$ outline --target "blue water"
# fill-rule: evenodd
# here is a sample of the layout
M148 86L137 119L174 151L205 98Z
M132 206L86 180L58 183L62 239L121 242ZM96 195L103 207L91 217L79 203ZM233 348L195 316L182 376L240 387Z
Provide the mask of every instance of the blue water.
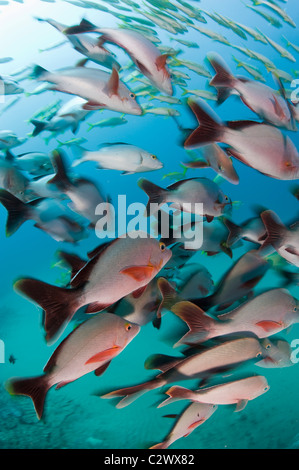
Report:
M108 401L93 395L99 389L113 389L145 381L151 374L143 368L145 359L152 353L173 354L173 348L164 339L177 321L168 312L159 331L150 324L144 326L139 334L111 364L103 376L99 377L89 374L61 389L49 391L46 404L46 418L38 423L31 400L26 397L10 397L2 386L0 392L0 448L88 448L123 449L146 448L164 439L172 425L171 420L163 417L166 413L180 413L186 403L171 404L166 410L155 408L161 396L156 392L146 394L129 407L119 410ZM61 269L53 266L56 251L61 248L83 256L100 242L92 231L77 246L55 241L28 221L10 238L5 237L6 210L0 205L1 268L0 301L0 337L5 345L5 363L0 365L0 380L2 384L9 378L39 375L57 345L49 346L45 343L41 320L41 310L13 290L13 282L19 277L32 277L56 284L61 278ZM268 393L251 402L242 413L234 413L230 407L220 407L210 420L187 437L173 444L172 448L198 449L209 448L286 448L297 445L299 438L298 365L289 368L264 370L271 388ZM92 9L84 9L63 1L48 3L36 0L24 0L24 4L11 1L1 7L1 57L12 56L14 61L1 65L1 73L7 75L28 65L37 64L51 71L74 64L83 57L67 43L48 52L38 51L62 40L62 35L48 24L37 22L34 17L51 18L69 25L77 24L84 17L98 25L114 27L123 22L111 14ZM82 123L76 136L88 139L84 146L93 151L103 142L127 142L143 148L157 155L164 164L164 168L143 176L164 187L173 181L162 177L170 172L181 171L180 162L187 160L186 152L179 144L179 133L173 118L149 114L142 116L125 115L128 123L119 127L95 128L89 132L87 123L119 115L115 112L106 110L95 112ZM221 188L234 201L241 201L233 209L233 220L239 224L254 214L254 206L258 205L275 211L285 223L296 220L299 203L289 191L292 182L276 180L263 175L234 159L234 166L240 178L238 186L225 181L221 182ZM175 37L197 42L200 47L194 50L171 41L169 32L157 28L162 45L183 49L180 58L207 65L204 60L208 52L215 51L223 57L233 72L250 77L245 70L236 68L232 55L259 68L269 86L276 87L271 76L260 61L255 61L228 46L212 40L192 29ZM282 28L275 28L238 0L202 0L189 3L211 12L217 12L249 26L256 27L275 41L285 46L282 35L296 44L298 36L297 30L281 20ZM69 101L70 95L48 91L39 95L25 96L0 116L0 129L10 129L22 138L34 130L32 124L28 121L37 110L56 100ZM92 162L77 167L77 174L93 178L116 203L118 194L126 194L128 202L147 202L146 196L136 183L142 174L124 176L115 171L95 171ZM296 79L297 64L281 57L272 47L253 40L248 34L247 42L205 15L208 24L197 23L222 34L232 43L254 50L270 58L278 69L285 70ZM200 253L196 255L198 262L207 267L216 283L232 264L244 253L254 246L245 241L240 247L234 249L232 261L224 254L208 257ZM208 102L223 120L257 119L256 115L245 106L238 97L231 97L218 108L212 101ZM44 139L49 133L42 133L14 150L17 154L32 151L50 152L57 147L55 137L46 143ZM281 278L271 269L256 288L255 293L281 285ZM190 76L187 87L191 89L205 89L209 80L187 69L179 68ZM298 8L295 0L290 0L286 3L278 2L295 21L299 22ZM185 128L195 124L182 105L172 105L181 113L179 120ZM212 179L217 175L211 169L188 171L186 176L204 176ZM299 325L283 333L289 342L299 337ZM119 49L111 46L122 66L126 65L130 58ZM28 93L39 84L34 80L26 80L21 83ZM299 149L298 132L286 132ZM64 142L75 137L68 129L59 139ZM299 287L289 286L290 293L298 297ZM175 96L180 98L181 88L175 85ZM167 106L167 104L152 101L151 106ZM10 354L16 358L15 365L8 361ZM147 102L147 96L138 100L141 105ZM64 336L73 329L70 324ZM269 9L263 9L269 14L275 16ZM297 60L298 52L291 50ZM146 2L138 2L143 9ZM102 1L109 9L110 3Z

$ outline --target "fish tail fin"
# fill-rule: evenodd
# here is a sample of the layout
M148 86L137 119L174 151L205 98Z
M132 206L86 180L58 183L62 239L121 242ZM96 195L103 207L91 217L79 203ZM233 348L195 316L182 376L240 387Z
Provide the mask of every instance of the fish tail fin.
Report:
M77 309L77 290L57 287L35 279L25 278L17 281L14 285L15 289L39 305L45 311L44 326L46 333L46 338L47 342L53 342L61 331L64 326L70 321Z
M38 80L39 79L43 80L44 76L49 73L46 69L38 65L35 65L31 73L31 77Z
M231 246L239 241L242 237L242 231L243 231L242 227L239 226L228 219L224 219L223 221L229 231L229 236L228 234L227 242L228 246Z
M49 180L47 184L54 184L61 189L65 189L71 185L72 184L67 174L65 158L65 156L62 150L57 150L57 149L52 152L52 162L55 173L55 176Z
M167 440L166 440L162 442L154 445L149 448L150 449L167 449L169 445Z
M24 379L10 379L6 384L6 388L8 392L12 395L24 395L28 396L32 399L34 406L38 419L42 419L41 418L43 414L45 399L50 386L45 375Z
M0 189L0 203L7 209L8 215L6 225L6 236L8 237L15 233L20 226L28 219L28 206L22 201L4 189Z
M213 54L209 54L208 59L214 69L216 73L215 75L211 80L209 84L215 87L226 87L231 88L233 85L235 79L231 72L220 56Z
M87 20L83 18L79 25L74 26L67 28L63 31L65 35L82 34L80 33L90 32L94 31L98 29L97 26L96 26Z
M153 321L153 326L159 329L161 324L161 313L163 309L170 309L178 300L178 294L174 287L172 286L166 278L160 277L157 281L157 285L162 297L162 299L157 310L156 315Z
M168 398L158 405L158 409L166 405L175 401L185 399L189 400L191 399L193 395L192 391L186 388L179 386L173 386L165 393L170 397Z
M119 389L106 394L100 397L107 399L118 397L123 397L118 404L116 408L122 408L128 405L134 401L140 396L148 391L153 390L165 384L164 382L157 379L154 379L135 386Z
M86 151L87 150L83 147L79 145L71 145L70 147L72 152L75 159L72 163L73 168L74 167L77 166L83 162L84 160L84 154Z
M156 204L162 204L164 201L165 195L167 194L167 190L166 190L155 184L144 178L141 178L137 183L140 188L148 195L148 202L146 208L147 213L149 213L150 205L155 203Z
M217 104L219 105L226 101L227 98L232 94L232 90L230 88L226 87L221 87L217 88Z
M33 138L34 137L40 134L46 128L48 123L46 121L42 121L33 119L30 121L35 127L32 133Z
M222 123L216 120L216 116L211 115L213 111L211 108L209 108L203 100L199 100L195 101L189 98L188 104L196 117L200 125L188 136L184 143L184 147L187 148L195 146L200 146L208 144L215 142L221 142L224 127Z
M186 301L182 301L175 304L171 309L171 311L185 322L189 326L189 331L177 342L175 346L182 344L190 344L202 342L208 339L210 331L214 329L216 324L217 320L213 318L207 314L199 307L193 303Z
M268 247L271 244L274 248L279 245L284 235L287 230L286 226L282 223L278 216L271 210L266 211L262 212L261 217L267 231L267 237L262 246L262 248Z

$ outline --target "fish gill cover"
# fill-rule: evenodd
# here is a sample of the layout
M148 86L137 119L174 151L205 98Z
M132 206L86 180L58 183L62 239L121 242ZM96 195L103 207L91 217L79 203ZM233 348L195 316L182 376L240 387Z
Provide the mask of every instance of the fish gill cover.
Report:
M1 2L0 161L1 306L0 315L0 448L204 449L225 448L298 448L299 423L297 358L299 342L298 280L299 254L298 210L299 142L298 9L295 1L185 0L18 0Z

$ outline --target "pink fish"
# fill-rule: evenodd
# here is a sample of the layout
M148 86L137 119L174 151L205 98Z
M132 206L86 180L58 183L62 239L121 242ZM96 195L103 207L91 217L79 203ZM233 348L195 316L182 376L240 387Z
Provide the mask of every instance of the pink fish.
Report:
M74 276L70 281L71 288L63 288L51 285L35 279L20 279L15 284L16 290L28 297L42 307L45 312L45 329L48 341L61 332L79 308L87 306L86 313L95 313L103 310L131 292L135 292L135 296L141 295L147 285L163 267L171 257L171 251L167 249L165 245L157 240L149 237L143 232L134 232L102 245L89 253L90 259Z
M247 106L261 118L274 125L280 127L284 127L290 130L294 130L293 116L290 107L285 99L277 94L277 92L266 85L260 82L246 78L234 77L222 58L217 54L213 53L208 55L208 59L215 70L216 74L209 84L220 89L221 102L234 91L239 94L243 102Z
M267 291L227 313L221 315L216 318L209 314L207 314L193 303L184 301L176 303L170 310L189 325L189 331L179 341L176 345L184 343L188 344L201 343L209 339L239 332L251 332L261 339L277 333L287 328L294 323L299 323L298 302L287 290L280 288Z
M268 210L260 214L267 231L267 237L261 249L263 251L270 245L287 261L295 266L299 267L299 239L298 235L299 231L299 222L297 222L289 228L285 226L277 215L272 211Z
M164 441L155 445L150 448L152 449L166 449L170 447L174 442L183 437L189 436L197 427L201 425L208 420L217 409L217 405L213 405L194 402L185 409L179 416L175 415L166 415L166 417L171 417L178 418L173 428Z
M229 147L228 151L231 155L247 165L271 177L283 180L290 180L297 179L299 174L299 154L294 144L289 137L284 135L279 129L272 125L251 121L234 121L223 124L214 114L212 109L203 101L198 99L196 102L189 99L188 103L200 124L186 139L184 145L187 148L198 147L213 142L219 142L227 144Z
M126 51L142 73L160 90L172 96L173 92L169 72L166 66L166 62L168 54L161 54L158 48L148 39L139 32L123 28L116 29L108 28L101 28L83 19L80 25L68 28L64 31L66 35L88 32L97 32L102 34L98 42L101 46L107 42L115 44L122 48Z
M54 352L44 368L45 374L37 377L22 379L12 379L8 382L7 387L8 391L12 394L21 395L26 395L32 398L38 419L42 417L46 395L50 388L56 385L56 389L60 388L93 371L98 376L104 373L113 358L117 356L137 334L141 330L139 326L110 313L103 313L93 317L80 325L64 339Z
M195 402L222 405L237 404L236 411L241 411L247 404L249 400L252 400L267 392L270 388L266 379L264 376L257 375L237 380L222 384L216 385L210 387L192 391L182 387L176 386L171 387L166 393L170 396L170 398L161 403L159 407L164 406L170 402L183 399L187 399Z

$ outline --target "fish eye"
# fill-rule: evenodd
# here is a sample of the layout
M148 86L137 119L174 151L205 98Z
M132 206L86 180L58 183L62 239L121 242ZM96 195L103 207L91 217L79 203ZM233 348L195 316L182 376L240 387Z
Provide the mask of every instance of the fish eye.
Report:
M268 391L270 387L268 386L267 385L264 389L264 391Z
M288 167L292 166L292 163L290 161L286 161L288 162L285 162L285 166Z
M130 98L135 99L136 97L137 96L133 93L130 93Z
M225 201L229 201L229 197L227 196L225 196Z
M266 349L270 349L271 348L271 344L269 342L266 346Z
M257 359L258 358L262 356L262 352L260 350L256 355Z
M155 155L151 155L151 158L154 160L158 159L157 158L157 156Z
M222 165L218 165L218 167L219 171L223 171L223 166Z
M166 248L166 247L165 243L161 242L159 244L161 252L162 250L163 252Z
M293 308L293 312L297 312L297 308L296 306Z
M129 331L132 327L130 323L126 323L125 327L126 331Z

